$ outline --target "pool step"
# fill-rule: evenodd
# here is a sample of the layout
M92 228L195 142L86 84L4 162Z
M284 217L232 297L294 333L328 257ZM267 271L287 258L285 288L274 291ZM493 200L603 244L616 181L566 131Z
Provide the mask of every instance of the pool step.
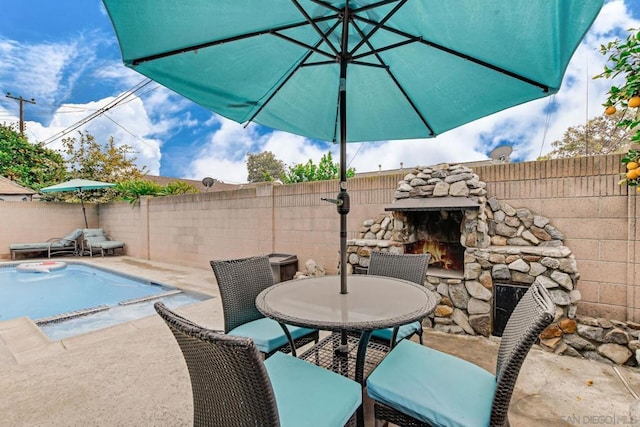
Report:
M46 324L55 323L75 318L92 314L108 310L110 306L104 305L93 307L75 311L69 312L64 313L52 316L38 319L34 320L34 323L39 326L46 325Z
M124 306L148 301L182 293L182 290L173 290L157 294L144 297L126 300L119 302L118 305Z

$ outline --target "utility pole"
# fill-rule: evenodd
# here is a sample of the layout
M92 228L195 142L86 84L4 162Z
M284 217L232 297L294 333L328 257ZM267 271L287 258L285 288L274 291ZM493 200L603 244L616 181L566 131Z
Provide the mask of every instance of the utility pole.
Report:
M19 102L19 113L20 121L19 123L20 133L23 137L24 135L24 103L26 102L32 104L36 104L35 99L31 98L31 100L24 99L22 96L16 97L11 95L11 93L7 93L5 97L9 98L20 101Z

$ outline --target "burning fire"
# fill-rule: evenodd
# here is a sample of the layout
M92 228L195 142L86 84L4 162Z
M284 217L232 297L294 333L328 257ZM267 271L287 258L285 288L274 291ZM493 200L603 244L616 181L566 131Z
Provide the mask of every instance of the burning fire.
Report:
M418 242L407 244L405 248L405 253L429 253L431 257L429 264L445 270L463 270L463 259L464 249L461 245L457 245L449 243L425 241L418 241Z

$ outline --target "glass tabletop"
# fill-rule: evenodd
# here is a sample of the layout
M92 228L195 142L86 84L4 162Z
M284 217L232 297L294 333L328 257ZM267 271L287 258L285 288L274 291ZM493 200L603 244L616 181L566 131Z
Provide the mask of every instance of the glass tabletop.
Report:
M364 275L350 275L348 279L348 294L340 294L340 276L328 276L282 282L271 287L260 293L256 300L256 306L266 316L293 325L331 330L352 330L363 331L398 326L424 318L434 310L436 301L434 295L424 287L404 280L378 276Z

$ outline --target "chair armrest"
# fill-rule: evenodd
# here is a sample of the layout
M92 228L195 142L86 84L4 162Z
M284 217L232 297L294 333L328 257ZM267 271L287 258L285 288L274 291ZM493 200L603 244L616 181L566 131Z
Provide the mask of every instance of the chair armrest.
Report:
M75 247L77 247L77 242L78 241L69 239L61 238L52 238L50 239L49 239L45 242L48 243L50 247L51 246L55 243L60 242L67 243L67 242Z

